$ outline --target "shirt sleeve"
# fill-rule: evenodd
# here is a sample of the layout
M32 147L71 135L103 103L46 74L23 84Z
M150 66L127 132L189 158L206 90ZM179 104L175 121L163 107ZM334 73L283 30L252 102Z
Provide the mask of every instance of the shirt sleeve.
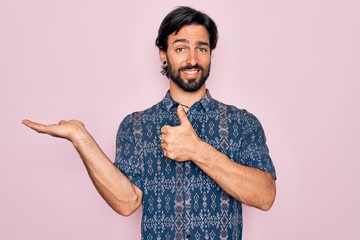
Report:
M270 173L275 180L276 178L276 173L274 165L270 156L268 147L266 143L266 137L262 126L258 119L253 115L247 112L241 117L243 129L242 136L240 146L240 150L238 154L238 157L240 164L247 166L253 167Z
M132 119L133 119L131 115L128 115L121 123L118 130L116 138L116 147L115 166L135 185L143 191L142 176L142 166L140 158L140 154L139 151L136 151L136 144L134 138L134 125Z

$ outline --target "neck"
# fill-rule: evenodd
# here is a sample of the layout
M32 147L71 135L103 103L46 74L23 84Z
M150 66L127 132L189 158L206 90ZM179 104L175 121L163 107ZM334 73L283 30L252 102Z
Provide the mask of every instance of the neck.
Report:
M178 87L176 84L171 81L170 82L170 95L174 100L182 105L187 107L190 108L194 103L198 101L206 95L206 90L205 83L198 91L194 92L187 92Z

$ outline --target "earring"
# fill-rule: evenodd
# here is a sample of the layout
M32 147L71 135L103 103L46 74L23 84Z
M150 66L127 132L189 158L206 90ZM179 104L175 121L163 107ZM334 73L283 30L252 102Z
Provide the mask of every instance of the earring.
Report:
M162 68L161 72L163 75L167 75L168 71L167 63L166 60L164 60L162 65L161 68Z

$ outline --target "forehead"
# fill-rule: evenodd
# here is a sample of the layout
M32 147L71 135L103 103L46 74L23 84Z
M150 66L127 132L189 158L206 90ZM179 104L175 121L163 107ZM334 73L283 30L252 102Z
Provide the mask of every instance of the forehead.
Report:
M197 42L199 41L204 42L209 44L209 34L207 30L203 25L193 24L191 25L186 25L181 28L178 32L171 33L168 37L168 42L169 44L173 44L176 40L180 39L184 39L189 41L190 42L194 41Z

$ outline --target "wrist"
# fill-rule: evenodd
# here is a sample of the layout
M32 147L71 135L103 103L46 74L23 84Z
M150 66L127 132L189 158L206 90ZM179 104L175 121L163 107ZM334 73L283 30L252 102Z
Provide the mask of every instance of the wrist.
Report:
M209 145L205 142L200 139L198 139L198 143L195 146L195 152L193 158L193 162L198 165L198 164L202 164L205 160L207 153Z
M71 139L72 144L73 144L76 149L81 148L81 147L90 143L92 138L91 136L84 126L80 126L74 130L73 135Z

